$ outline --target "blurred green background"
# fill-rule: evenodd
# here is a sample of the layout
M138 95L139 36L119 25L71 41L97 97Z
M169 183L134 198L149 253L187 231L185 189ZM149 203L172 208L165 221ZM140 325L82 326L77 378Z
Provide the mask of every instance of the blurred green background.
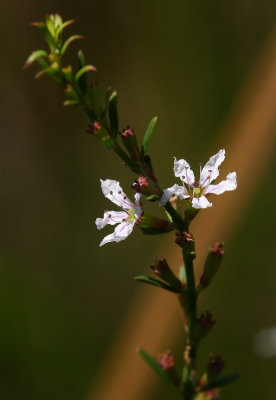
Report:
M72 60L79 46L83 48L88 61L98 67L97 79L103 90L110 84L118 90L121 128L131 124L140 138L153 115L159 115L159 121L151 146L151 153L163 188L172 184L172 157L186 157L194 165L210 156L209 150L232 103L276 21L276 1L245 0L241 2L217 1L86 1L70 2L62 0L28 1L24 2L1 0L1 100L0 117L1 121L0 174L1 179L0 302L0 398L5 400L26 399L84 399L135 294L138 286L131 278L146 269L158 254L159 238L144 238L138 230L125 242L98 247L105 232L97 232L94 222L110 205L100 192L99 178L118 179L131 196L129 173L112 153L101 148L99 143L85 133L88 121L78 108L63 108L63 93L45 77L36 82L33 78L36 69L22 70L22 65L31 51L44 46L41 36L36 29L29 26L29 22L43 19L45 13L59 12L65 19L77 18L76 24L67 31L84 34L88 40L71 46ZM276 325L276 281L274 244L275 240L275 162L270 167L250 201L232 241L228 257L207 301L219 322L205 346L226 357L229 371L241 371L241 381L223 391L223 399L272 400L275 396L276 358L264 360L253 354L253 338L260 329ZM161 387L155 398L168 398L169 394Z

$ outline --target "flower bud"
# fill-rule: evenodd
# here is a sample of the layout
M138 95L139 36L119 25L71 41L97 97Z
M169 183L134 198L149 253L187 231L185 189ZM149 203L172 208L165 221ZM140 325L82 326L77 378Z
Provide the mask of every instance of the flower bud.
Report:
M182 249L184 256L185 257L189 257L193 260L196 256L195 249L195 244L194 239L192 234L188 232L183 232L181 233L177 233L175 243L179 245Z
M214 354L210 354L207 368L208 380L209 382L214 380L222 371L225 365L225 360L223 360L221 356L215 356Z
M105 128L104 128L100 122L96 121L92 122L94 123L88 125L87 133L94 135L97 139L101 140L101 141L106 148L112 148L114 145L114 143L112 139L109 135Z
M169 267L167 263L166 259L162 259L164 260L159 260L155 262L155 264L151 266L152 269L155 274L160 276L162 277L169 269Z
M221 243L217 242L210 250L207 256L204 267L203 273L200 279L200 284L199 282L198 290L200 291L204 289L208 286L209 286L220 266L223 257L225 253L225 251L223 247L223 243Z
M173 368L175 364L174 361L174 357L169 349L165 353L159 354L159 364L162 368L162 369L166 371L171 369Z
M209 311L205 311L197 318L195 327L192 333L192 340L198 342L208 335L209 332L213 326L216 322L216 320L214 320L212 315Z
M174 288L180 292L183 287L181 282L175 275L169 266L165 258L164 260L159 260L155 262L155 264L151 266L152 270L157 275L163 280L168 283Z
M144 212L144 213L140 219L139 228L141 228L144 234L160 234L169 232L175 229L176 227L175 223L162 219L153 216L147 212Z
M175 365L174 357L169 349L167 351L161 354L159 354L159 363L160 367L164 370L169 378L174 384L175 386L179 386L181 382L180 376L179 375L176 370Z
M123 129L122 133L121 131L120 134L120 135L124 144L124 145L129 153L130 157L134 160L139 160L140 158L140 153L137 141L136 135L134 131L131 127L127 126L127 129Z
M102 127L100 123L98 121L94 121L93 123L88 125L87 133L94 135L98 137L99 137L100 132L102 131Z
M135 192L141 193L145 195L150 195L151 193L150 188L150 184L147 178L140 174L138 180L135 180L132 186L133 189L137 191Z
M132 188L138 192L143 194L147 196L151 196L152 197L147 200L159 199L161 193L160 189L150 182L148 178L140 174L138 180L135 180L132 186Z

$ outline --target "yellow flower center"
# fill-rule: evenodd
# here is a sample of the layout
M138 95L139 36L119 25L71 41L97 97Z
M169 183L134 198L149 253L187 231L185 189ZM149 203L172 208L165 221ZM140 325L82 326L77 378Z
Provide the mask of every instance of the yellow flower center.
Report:
M135 212L135 210L133 209L129 209L128 212L128 220L129 222L133 222L136 221L137 217L136 219Z
M194 188L194 197L198 197L196 198L200 197L202 193L202 189L200 188Z

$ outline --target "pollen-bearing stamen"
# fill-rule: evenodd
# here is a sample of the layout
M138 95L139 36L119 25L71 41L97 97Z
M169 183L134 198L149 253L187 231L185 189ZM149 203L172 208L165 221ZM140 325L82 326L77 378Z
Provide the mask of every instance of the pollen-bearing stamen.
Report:
M236 173L234 172L228 174L226 179L218 184L212 184L219 174L218 168L225 158L225 150L223 149L210 158L202 169L202 163L200 163L200 175L198 183L194 180L194 174L189 165L184 159L174 159L174 170L175 176L180 178L182 181L182 187L176 184L173 186L164 190L159 205L164 206L169 199L174 195L178 196L181 199L185 199L191 202L193 208L197 209L210 207L213 205L206 198L211 194L220 194L226 191L236 190L237 184Z

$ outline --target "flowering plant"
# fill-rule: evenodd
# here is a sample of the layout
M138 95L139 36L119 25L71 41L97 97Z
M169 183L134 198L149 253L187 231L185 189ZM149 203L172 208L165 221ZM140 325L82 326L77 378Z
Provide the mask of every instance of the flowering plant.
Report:
M165 259L156 261L152 267L155 277L142 275L135 277L137 281L163 289L176 295L184 314L185 339L184 344L184 355L180 369L176 367L173 354L169 350L159 355L158 360L140 348L140 355L167 384L177 389L179 396L186 400L218 399L220 387L237 379L237 374L219 376L225 364L222 358L211 353L205 370L201 371L197 365L197 355L200 342L207 336L215 323L213 316L208 310L199 314L197 302L200 293L210 285L221 264L225 251L222 243L216 243L208 252L199 283L195 279L193 262L196 256L194 237L190 231L190 224L201 209L212 206L207 197L236 189L237 185L236 172L229 173L226 179L219 183L214 183L219 174L219 167L225 157L225 150L221 150L209 159L205 166L200 168L200 176L197 182L188 162L183 159L174 159L174 175L182 181L182 185L176 184L162 191L147 150L157 121L156 116L150 121L140 147L134 130L130 127L120 131L117 104L117 92L108 89L103 106L100 101L99 90L96 83L87 84L87 73L97 71L94 66L86 63L83 52L79 49L77 71L72 66L63 64L64 55L72 42L83 37L75 34L64 41L62 35L65 28L71 24L73 20L64 22L59 14L45 16L45 21L31 24L39 28L49 47L49 52L42 50L36 50L28 58L25 64L25 68L37 61L41 68L36 77L47 75L63 88L66 98L64 106L78 106L83 109L90 121L87 132L100 141L105 148L112 149L136 176L132 186L135 192L133 203L125 194L118 181L111 179L101 180L102 194L123 210L117 211L105 211L102 218L97 218L95 222L98 229L102 229L107 225L117 225L112 233L108 235L101 241L100 246L112 242L119 242L127 238L136 226L146 234L152 235L176 231L175 242L181 249L184 263L177 277ZM154 202L165 209L167 218L163 219L151 215L144 206L147 201ZM185 206L184 213L178 205L182 199Z

